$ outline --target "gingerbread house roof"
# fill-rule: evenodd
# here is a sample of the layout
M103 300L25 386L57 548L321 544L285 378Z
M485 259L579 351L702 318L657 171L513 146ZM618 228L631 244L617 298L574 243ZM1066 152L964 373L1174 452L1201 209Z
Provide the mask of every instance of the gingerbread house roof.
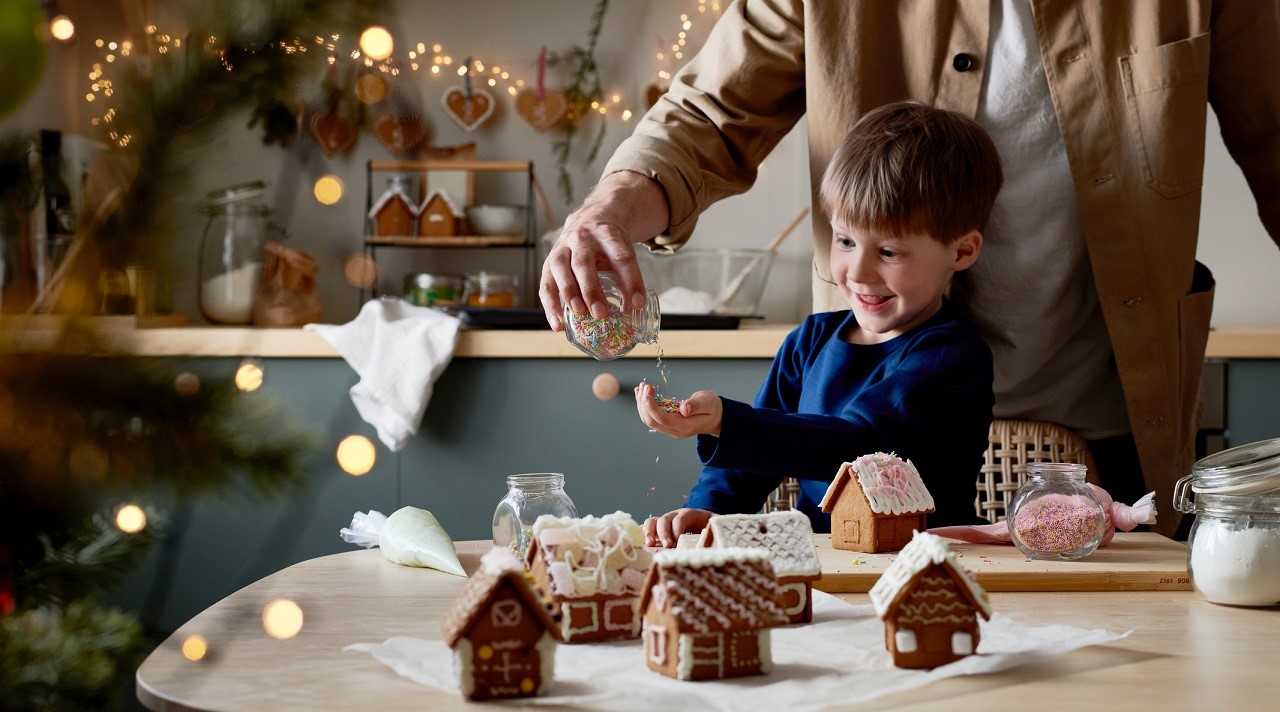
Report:
M639 526L629 514L618 511L604 516L568 517L540 516L534 523L533 536L526 554L526 562L531 568L540 558L546 566L552 589L549 593L554 597L587 597L597 594L620 595L638 595L653 556L644 548L644 535Z
M792 510L760 514L741 514L719 515L711 518L699 541L699 546L721 548L740 547L765 549L771 553L773 570L778 577L820 578L821 568L813 538L813 529L808 517L802 512Z
M724 548L662 551L655 554L639 603L639 611L643 613L650 602L670 611L682 628L703 633L741 629L744 623L754 629L787 624L790 619L779 604L781 589L770 561L771 554L765 549Z
M444 190L437 189L428 194L416 209L418 214L424 212L433 199L438 196L442 198L447 207L454 216L460 218L464 216L464 212Z
M876 452L843 464L828 489L820 505L821 511L830 512L849 483L856 483L858 488L866 498L873 512L883 514L929 513L935 511L934 502L919 473L910 460L904 460L891 453Z
M911 588L911 584L932 564L942 565L959 585L960 591L983 618L989 618L991 611L988 593L962 567L944 539L935 535L917 532L868 592L877 614L883 618Z
M373 205L368 212L369 219L376 219L377 215L388 203L397 198L401 199L408 208L411 213L416 213L417 209L414 203L405 192L398 187L383 193Z
M454 600L443 621L442 630L446 645L453 646L469 627L476 616L481 614L496 592L505 584L513 587L545 628L555 635L557 630L556 623L542 600L525 579L525 568L509 549L496 548L481 558L481 567L469 577Z

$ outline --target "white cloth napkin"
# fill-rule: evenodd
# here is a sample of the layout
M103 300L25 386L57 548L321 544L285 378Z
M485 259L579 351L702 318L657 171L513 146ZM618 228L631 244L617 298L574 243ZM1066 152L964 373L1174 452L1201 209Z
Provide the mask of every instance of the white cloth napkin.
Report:
M352 400L362 419L376 428L379 439L393 451L399 451L417 431L433 391L434 382L450 362L456 346L461 321L432 308L414 306L398 298L385 297L368 301L354 320L344 325L308 324L304 328L318 333L334 346L362 379L349 390Z
M730 712L776 709L791 712L815 712L831 706L861 702L954 676L993 673L1053 657L1081 647L1109 643L1130 635L1098 629L1089 630L1060 624L1026 625L995 611L990 621L981 621L978 653L928 671L895 668L885 647L884 626L870 605L855 605L815 590L813 623L771 630L773 669L769 674L721 681L679 682L647 669L640 640L591 644L557 645L554 678L546 697L519 700L520 704L580 706L623 712L657 709L703 709ZM368 653L397 673L421 684L459 695L450 649L442 641L393 636L381 643L356 643L345 646L344 650Z

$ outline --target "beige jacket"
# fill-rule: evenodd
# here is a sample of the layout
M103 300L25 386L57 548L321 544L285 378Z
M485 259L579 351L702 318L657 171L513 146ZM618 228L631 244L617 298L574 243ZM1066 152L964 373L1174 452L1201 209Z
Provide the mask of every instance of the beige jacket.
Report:
M1212 276L1196 260L1207 104L1213 104L1228 148L1250 182L1265 228L1280 243L1280 11L1276 0L1031 0L1042 58L1073 174L1085 238L1148 486L1157 489L1161 507L1170 502L1172 483L1189 470L1194 457L1195 411L1212 301ZM703 47L611 160L606 172L628 169L652 176L664 186L671 209L671 228L651 244L670 249L688 240L700 211L718 199L742 192L754 181L757 166L802 115L808 122L810 170L815 188L834 148L862 113L893 100L911 99L974 115L979 102L991 14L986 0L744 0L729 7ZM845 308L834 288L814 279L815 310ZM816 264L827 263L830 228L819 216L814 229Z

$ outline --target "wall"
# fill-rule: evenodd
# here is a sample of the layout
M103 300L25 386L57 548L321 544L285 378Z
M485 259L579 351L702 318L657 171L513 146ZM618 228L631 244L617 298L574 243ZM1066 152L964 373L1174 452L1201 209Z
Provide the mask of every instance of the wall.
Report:
M257 134L244 128L244 115L228 119L199 152L184 157L196 168L193 183L183 187L172 217L176 230L164 259L175 277L175 307L200 321L195 305L196 255L204 220L197 210L206 190L249 180L264 179L272 185L277 214L290 233L290 245L315 255L321 262L321 289L327 321L346 321L359 306L357 291L341 279L342 260L362 248L366 160L389 158L387 151L367 132L351 153L328 160L314 148L309 154L262 147ZM470 54L532 80L537 50L562 51L586 39L592 4L583 0L476 0L463 4L432 0L390 2L386 24L401 44L438 43L457 60ZM1213 119L1209 126L1200 256L1219 278L1214 320L1218 326L1280 323L1280 254L1257 219L1256 207L1240 173L1223 148ZM439 97L458 77L436 78L420 73L401 83L403 100L423 113L430 127L430 143L446 146L475 140L480 158L532 160L553 205L554 219L560 222L599 174L610 152L630 131L632 124L611 118L599 158L587 163L585 140L574 146L571 170L576 189L572 201L560 200L550 136L537 133L516 115L509 100L500 100L495 116L473 133L466 133L443 115ZM799 126L766 162L756 186L749 192L712 207L701 219L695 239L698 246L764 245L810 200L803 126ZM654 56L660 38L671 43L682 11L696 15L697 0L614 1L608 9L598 55L606 91L624 96L622 104L641 110L643 91L663 65ZM4 124L28 131L50 122L67 130L86 129L89 113L82 98L84 75L92 61L91 38L118 35L120 19L85 0L64 0L67 9L86 13L77 44L51 47L49 70L33 105ZM793 322L809 311L810 229L806 223L782 246L764 299L763 312L770 321ZM405 273L415 271L469 271L485 267L516 268L515 255L492 250L471 253L393 250L381 254L384 289L397 291ZM333 207L319 206L310 195L311 180L324 171L340 176L347 188L347 198ZM319 77L305 83L299 99L315 103L319 96ZM703 22L690 30L690 47L699 46L709 23ZM519 199L518 191L498 192L484 198L501 202ZM161 17L172 16L171 3L156 2ZM568 79L553 72L552 86L564 86Z

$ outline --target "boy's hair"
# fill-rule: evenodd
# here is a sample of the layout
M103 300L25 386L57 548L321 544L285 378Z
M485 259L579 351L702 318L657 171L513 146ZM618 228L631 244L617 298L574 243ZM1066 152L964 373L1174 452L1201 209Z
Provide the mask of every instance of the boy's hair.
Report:
M970 230L984 231L1003 178L998 152L985 130L974 121L958 113L909 102L897 102L877 108L863 116L839 146L823 176L819 192L820 206L829 218L850 227L879 229L895 236L921 232L946 245Z

